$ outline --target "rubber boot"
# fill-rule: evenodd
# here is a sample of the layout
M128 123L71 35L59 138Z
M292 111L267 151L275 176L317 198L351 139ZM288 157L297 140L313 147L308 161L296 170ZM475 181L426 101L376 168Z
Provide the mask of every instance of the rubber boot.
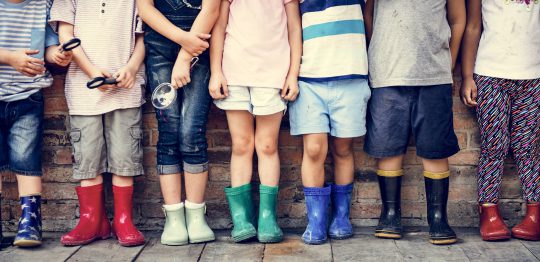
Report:
M133 186L119 187L113 185L114 205L114 217L112 227L113 235L116 236L121 246L136 246L144 244L145 240L143 235L134 225L132 219L132 204Z
M42 244L42 232L41 209L41 195L31 195L29 196L20 197L21 207L21 217L19 221L18 230L13 245L21 247L33 247L38 246Z
M486 203L479 205L480 227L480 235L484 241L488 241L507 240L511 238L511 233L500 214L497 204Z
M267 186L261 184L259 188L260 194L260 200L258 222L258 232L257 237L260 243L274 243L279 242L283 240L283 233L277 222L277 208L278 186Z
M329 233L330 238L335 239L346 239L352 237L354 233L349 217L351 201L351 197L353 189L354 184L352 183L347 185L332 185L331 191L332 209L332 220L330 224Z
M455 233L449 225L447 219L447 205L449 189L449 172L437 173L426 172L424 172L425 180L425 186L427 202L427 215L429 226L430 243L437 245L443 245L452 244L457 242L457 237Z
M387 171L379 170L377 172L382 204L381 215L375 231L375 236L380 238L399 239L402 237L401 212L400 200L401 198L402 170L394 171Z
M307 211L308 224L305 231L302 236L303 243L316 245L325 243L327 240L328 230L328 215L331 190L331 186L326 186L321 188L313 187L304 187L304 193Z
M111 234L111 230L110 223L107 217L104 203L103 184L86 187L76 187L79 202L80 218L76 227L71 231L61 237L61 243L66 246L72 246L88 244L96 240L109 238Z
M233 223L233 229L231 233L232 239L236 242L240 242L255 237L257 234L254 224L254 218L255 220L253 202L251 192L251 183L236 187L229 187L225 188L225 191L229 206Z
M177 246L184 245L188 244L188 234L186 226L185 214L184 212L185 208L183 203L172 205L163 205L163 211L165 215L165 223L163 231L161 237L161 244L166 245L173 246Z
M525 216L521 223L512 228L512 235L516 238L527 240L537 241L540 240L540 203L527 203L527 211Z
M206 213L206 204L203 203L200 207L192 207L186 200L186 214L187 230L189 237L189 242L193 244L198 243L213 241L215 240L215 236L213 231L210 228L207 223L205 215ZM190 204L193 205L198 205L196 204Z

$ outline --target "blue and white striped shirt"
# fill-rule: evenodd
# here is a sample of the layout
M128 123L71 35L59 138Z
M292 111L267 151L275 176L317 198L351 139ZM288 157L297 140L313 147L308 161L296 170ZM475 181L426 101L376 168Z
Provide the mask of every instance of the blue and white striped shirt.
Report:
M302 0L300 6L302 16L303 38L303 53L299 79L305 81L325 81L360 78L367 78L368 72L368 63L365 32L362 10L363 0Z
M12 51L29 49L34 50L40 50L39 54L32 56L39 59L44 59L45 48L49 46L58 44L58 37L53 31L47 23L50 8L52 4L52 0L26 0L20 3L12 3L5 0L0 0L0 48ZM12 67L4 64L0 64L0 101L10 102L25 99L42 88L49 87L52 83L52 76L47 72L43 75L39 75L35 77L27 77L17 71Z

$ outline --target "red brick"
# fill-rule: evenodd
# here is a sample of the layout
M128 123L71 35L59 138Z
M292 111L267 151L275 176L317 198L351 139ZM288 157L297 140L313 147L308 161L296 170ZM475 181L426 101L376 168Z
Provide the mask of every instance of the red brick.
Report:
M55 152L55 156L54 163L56 164L63 165L72 164L72 153L70 149L68 148L63 148L65 149L60 149Z
M68 111L67 103L65 98L63 97L49 97L44 100L45 101L44 105L44 110L46 114L59 113L64 113Z

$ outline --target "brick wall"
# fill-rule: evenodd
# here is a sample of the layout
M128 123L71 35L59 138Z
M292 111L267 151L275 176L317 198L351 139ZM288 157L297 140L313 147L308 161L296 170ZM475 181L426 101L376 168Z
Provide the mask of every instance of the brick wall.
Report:
M67 130L68 124L67 108L63 90L64 76L56 76L53 87L46 89L45 109L44 160L44 198L43 209L44 229L48 231L66 231L75 225L78 217L78 204L74 188L77 183L71 177L71 157L69 137ZM454 99L455 127L462 151L450 159L452 165L451 188L449 204L450 224L458 226L477 226L475 167L479 151L479 138L473 112L464 107L456 95ZM231 226L228 210L223 188L228 185L229 177L228 163L230 154L230 141L224 114L213 107L210 115L207 134L209 145L210 165L210 180L207 193L209 223L215 228L226 228ZM136 178L135 215L137 224L144 230L159 230L163 222L163 215L161 209L161 195L158 178L155 168L156 163L157 123L151 106L145 105L144 110L144 160L146 176ZM288 120L284 119L280 139L280 153L282 168L279 201L279 214L280 224L284 227L301 227L305 225L305 208L300 177L300 166L302 154L302 139L289 136ZM375 161L362 151L363 139L358 139L354 142L356 181L351 214L354 224L358 226L371 226L376 225L380 207L378 187L374 171ZM421 161L415 156L415 148L411 145L406 157L405 175L402 193L403 203L402 211L405 225L426 225L425 197ZM503 179L502 200L502 212L505 218L510 220L509 224L515 224L524 211L520 195L519 182L513 162L509 161L505 170L507 174ZM5 227L9 230L15 230L19 209L17 201L17 186L13 175L3 175L3 188L2 217ZM108 212L112 215L110 186L106 193L108 200ZM332 171L330 167L332 161L329 156L327 170L329 181ZM110 185L110 176L106 183ZM257 180L256 173L253 180Z

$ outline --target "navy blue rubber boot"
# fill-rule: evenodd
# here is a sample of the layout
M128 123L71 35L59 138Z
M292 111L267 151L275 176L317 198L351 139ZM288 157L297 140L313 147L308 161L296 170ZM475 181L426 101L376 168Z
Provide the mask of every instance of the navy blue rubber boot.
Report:
M354 184L352 183L347 185L332 185L331 191L332 209L332 219L329 230L329 234L330 238L335 239L346 239L352 237L354 233L353 228L350 222L349 217L351 201L351 197L353 189Z
M42 241L42 235L41 208L41 195L32 195L28 196L20 197L21 207L21 217L19 221L18 231L13 244L20 247L32 247L41 245Z
M307 210L308 224L306 229L302 236L302 240L307 244L312 244L314 245L326 243L328 234L327 230L328 226L328 210L330 199L331 189L330 185L322 188L310 187L304 187L304 193Z

